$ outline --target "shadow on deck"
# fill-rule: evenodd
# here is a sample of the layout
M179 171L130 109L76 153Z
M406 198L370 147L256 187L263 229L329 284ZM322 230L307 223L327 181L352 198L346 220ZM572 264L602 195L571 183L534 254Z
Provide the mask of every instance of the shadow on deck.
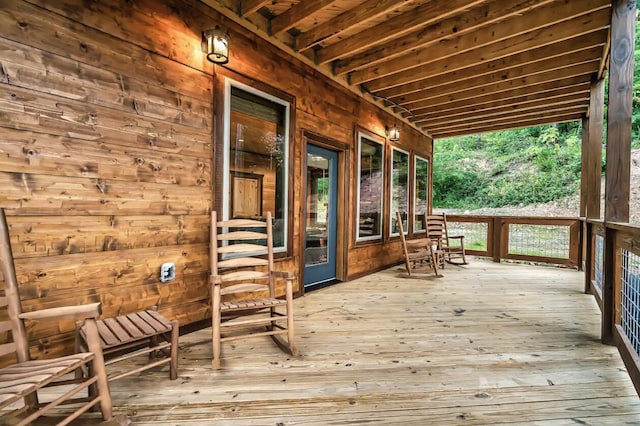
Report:
M493 424L579 424L616 425L640 422L640 402L616 349L599 343L600 313L592 296L583 294L583 274L572 270L504 264L475 259L464 267L446 266L443 278L405 279L402 266L307 294L296 301L297 334L301 357L291 358L277 349L268 338L245 341L223 347L223 370L211 370L210 328L181 337L179 379L169 382L166 371L157 370L113 383L112 390L115 413L129 415L134 425L231 425L235 424L280 425L394 424L403 425Z

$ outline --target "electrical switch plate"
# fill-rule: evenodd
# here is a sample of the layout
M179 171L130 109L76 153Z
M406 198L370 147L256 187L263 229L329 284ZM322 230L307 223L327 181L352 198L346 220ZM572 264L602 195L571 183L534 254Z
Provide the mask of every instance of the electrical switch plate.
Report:
M168 263L164 263L161 265L160 276L160 281L164 283L175 279L175 267L174 263L170 262L166 262Z

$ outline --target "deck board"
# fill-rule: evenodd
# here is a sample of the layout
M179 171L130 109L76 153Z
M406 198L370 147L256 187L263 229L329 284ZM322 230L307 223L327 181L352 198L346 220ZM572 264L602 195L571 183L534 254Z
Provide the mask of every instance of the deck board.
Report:
M129 415L134 425L338 425L347 424L432 425L467 424L478 425L571 425L580 424L609 425L640 424L640 402L616 349L599 343L600 322L598 309L593 297L582 293L583 273L565 269L504 264L475 259L465 267L447 266L443 278L402 278L404 269L398 266L363 278L312 292L295 301L297 343L302 354L295 359L279 351L268 338L242 341L223 346L222 371L211 370L210 328L180 337L180 375L177 381L168 381L162 368L111 384L115 413Z

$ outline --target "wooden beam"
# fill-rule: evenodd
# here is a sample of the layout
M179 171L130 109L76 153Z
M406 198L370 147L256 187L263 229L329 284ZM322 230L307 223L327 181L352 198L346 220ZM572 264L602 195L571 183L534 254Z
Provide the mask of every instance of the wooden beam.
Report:
M445 123L432 125L431 123L427 123L424 127L428 129L430 133L435 134L446 132L454 131L471 127L475 127L480 123L484 126L490 126L496 124L501 124L506 121L520 121L533 120L539 117L546 117L550 115L575 114L584 114L587 107L584 102L581 101L566 105L558 105L554 107L537 107L527 110L527 109L500 114L480 120L473 116L469 116L453 123Z
M586 184L589 189L586 199L586 218L599 219L600 215L601 181L603 133L604 101L604 80L600 80L592 84L590 95L588 140Z
M512 108L516 108L528 105L541 105L547 102L554 104L565 99L577 99L582 98L589 99L590 89L590 83L585 83L581 85L557 89L539 94L534 94L516 97L508 99L500 99L475 105L469 105L465 104L456 108L451 108L443 109L433 108L430 112L412 117L411 120L418 125L423 125L435 119L440 118L445 120L450 117L455 117L474 114L478 116Z
M415 117L419 119L423 117L454 113L466 108L476 108L489 109L498 104L504 104L541 99L548 96L570 93L575 90L578 91L589 90L591 84L581 76L556 81L548 82L533 86L524 88L519 88L497 94L488 94L470 99L465 99L444 104L436 105L424 109L416 113Z
M317 56L318 63L324 64L334 60L352 55L372 46L400 36L414 29L425 26L464 11L470 7L488 1L486 0L435 0L427 3L399 16L392 17L380 25L367 29L318 51Z
M577 0L566 3L553 3L535 10L529 15L519 17L448 40L444 40L435 47L420 48L408 54L383 63L356 71L350 74L351 84L359 84L394 74L401 81L407 81L407 77L411 78L412 68L454 56L456 66L461 67L459 63L469 66L551 44L563 40L608 27L609 12L607 0ZM336 73L340 76L340 71L336 67ZM468 55L461 55L466 52L473 52ZM463 58L467 62L460 62Z
M605 29L574 38L551 44L542 49L534 49L504 58L501 58L469 67L433 75L433 70L429 66L414 68L416 81L389 88L383 89L379 83L383 83L387 78L373 81L366 85L367 89L381 96L392 99L396 102L402 102L401 96L414 92L421 91L427 88L458 82L480 76L509 71L514 68L526 65L553 61L562 58L570 57L575 54L581 54L581 50L592 49L596 47L601 48ZM382 84L383 88L388 85Z
M605 221L629 222L630 166L630 153L631 147L634 52L634 39L636 20L636 1L615 0L612 14L610 68L609 73L607 128L607 147L606 151L607 167L606 174Z
M565 108L572 108L578 105L586 111L589 104L589 97L583 93L578 95L574 94L568 95L555 99L543 98L527 104L512 104L502 105L501 107L478 113L469 112L464 114L441 116L431 119L416 121L414 123L432 128L444 125L451 126L472 121L483 121L506 116L520 116L523 114L556 109L560 107Z
M582 81L590 81L593 75L597 70L598 60L594 61L530 76L518 80L495 83L489 86L476 88L472 88L463 92L448 94L404 105L407 109L411 110L414 114L420 114L422 109L442 105L446 105L452 102L488 95L497 98L499 93L515 90L519 90L526 91L528 87L534 87L546 83L553 83L554 81L563 80L572 77L580 77Z
M588 131L589 129L589 119L586 113L582 120L581 145L581 163L580 198L579 216L586 219L586 209L588 193L587 177L588 157L589 153L588 149L589 135ZM589 265L586 270L586 271L590 270Z
M433 23L423 28L418 29L361 53L336 62L336 72L342 74L354 71L364 67L369 67L378 63L390 60L416 49L434 45L449 37L459 36L500 21L519 15L527 14L534 8L542 6L554 0L498 0L482 5L463 14Z
M250 15L256 13L260 9L270 3L270 0L241 0L241 15L244 16Z
M546 61L542 61L492 73L488 75L480 76L435 87L425 87L424 90L393 99L397 104L406 105L426 99L465 91L470 89L477 89L511 81L521 82L525 83L535 75L557 71L580 64L587 63L594 60L594 55L597 55L600 48L596 47L591 49L573 53L572 55L563 55Z
M349 28L355 25L360 25L379 16L383 15L399 5L405 3L405 0L368 0L357 6L342 13L333 19L313 27L309 30L302 33L296 37L296 47L298 51L303 51L325 41L329 40Z
M277 16L271 20L271 34L278 34L286 31L292 28L301 21L307 18L311 15L336 1L337 0L304 0L294 5L283 13Z
M487 126L480 125L476 127L469 127L468 129L449 132L445 132L436 134L432 134L432 137L437 139L481 133L489 132L493 131L511 129L531 127L538 125L555 123L570 122L580 120L582 116L579 114L575 114L571 115L554 115L547 117L541 117L535 120L515 121L505 121L504 123Z

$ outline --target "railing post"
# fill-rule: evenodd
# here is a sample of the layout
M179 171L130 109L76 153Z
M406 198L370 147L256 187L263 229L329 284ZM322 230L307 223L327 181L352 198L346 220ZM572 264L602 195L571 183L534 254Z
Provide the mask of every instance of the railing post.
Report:
M493 233L492 237L493 245L493 261L498 263L501 261L502 247L502 219L499 217L493 217Z
M593 261L594 257L593 242L593 229L592 224L585 220L585 231L584 240L583 244L585 245L585 266L584 270L585 276L585 286L584 290L585 294L592 294L592 282L593 278L592 274L593 270Z
M620 268L618 257L616 255L616 247L615 243L616 231L610 227L605 227L604 254L604 269L602 289L602 313L601 336L602 343L611 345L615 344L614 337L614 329L615 319L614 314L615 310L614 295L614 284L617 270Z
M584 269L583 260L584 262L584 242L585 226L585 222L583 218L580 218L578 222L578 234L577 238L578 246L578 258L577 256L578 271L583 271Z

